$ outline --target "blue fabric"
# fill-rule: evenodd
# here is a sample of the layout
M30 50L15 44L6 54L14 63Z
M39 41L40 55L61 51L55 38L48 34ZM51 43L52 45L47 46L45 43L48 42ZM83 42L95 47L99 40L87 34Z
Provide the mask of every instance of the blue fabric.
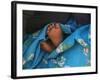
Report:
M47 53L43 51L40 47L40 43L43 41L47 39L46 32L47 32L48 24L45 26L44 27L44 28L33 34L28 36L25 40L23 44L23 69L27 69L44 68L48 68L69 67L77 67L86 66L90 66L90 62L91 58L90 59L91 54L90 56L91 51L90 48L91 44L90 37L90 24L78 26L76 23L77 22L73 19L71 19L65 24L60 24L60 26L63 32L66 34L65 36L65 38L56 49L51 52L52 53ZM71 34L68 36L66 36L68 34Z

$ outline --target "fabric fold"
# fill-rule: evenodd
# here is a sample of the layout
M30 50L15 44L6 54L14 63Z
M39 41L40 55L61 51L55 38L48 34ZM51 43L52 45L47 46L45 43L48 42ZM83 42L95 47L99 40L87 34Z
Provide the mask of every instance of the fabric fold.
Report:
M50 53L47 53L43 51L40 47L40 43L48 38L46 36L47 32L48 24L42 29L38 31L36 36L36 34L32 34L31 38L28 38L28 39L24 41L23 46L23 69L27 69L42 68L44 67L45 68L59 67L74 66L86 66L87 64L90 65L89 60L90 62L90 38L88 36L90 35L89 31L90 33L90 25L85 25L80 27L77 25L75 20L74 19L70 19L66 24L60 24L60 26L62 30L65 34L70 34L69 36L65 37L65 38L60 44L57 48ZM78 59L77 59L75 63L74 59L75 61L75 55L74 53L78 53L80 54L76 54L76 58L80 58ZM81 59L83 58L83 60L82 61L78 61ZM68 60L68 61L65 60L69 59ZM73 53L73 56L72 54Z

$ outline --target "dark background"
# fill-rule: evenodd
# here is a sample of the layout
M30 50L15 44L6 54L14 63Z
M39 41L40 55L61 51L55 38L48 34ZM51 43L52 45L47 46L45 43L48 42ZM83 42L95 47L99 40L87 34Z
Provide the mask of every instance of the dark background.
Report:
M42 28L47 24L52 22L56 22L65 23L72 17L74 17L76 20L77 24L84 24L82 25L86 24L89 24L91 19L90 18L90 14L86 14L85 12L85 14L81 13L73 13L59 12L54 12L40 11L33 11L23 10L23 35L28 34L29 34L33 33Z

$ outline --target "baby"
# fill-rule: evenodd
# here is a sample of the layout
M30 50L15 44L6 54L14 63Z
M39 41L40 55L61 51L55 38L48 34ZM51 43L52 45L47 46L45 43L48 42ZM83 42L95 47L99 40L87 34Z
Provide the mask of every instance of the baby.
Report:
M41 49L42 49L47 52L51 52L53 50L62 42L63 38L63 33L60 27L60 24L58 23L53 23L48 25L47 33L48 39L47 40L42 42L40 45Z

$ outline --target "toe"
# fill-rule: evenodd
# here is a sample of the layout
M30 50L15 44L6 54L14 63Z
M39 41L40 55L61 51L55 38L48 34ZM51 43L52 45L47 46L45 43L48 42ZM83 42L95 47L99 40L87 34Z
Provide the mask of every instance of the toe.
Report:
M48 31L50 31L52 27L51 25L48 25Z
M56 28L56 23L54 23L54 28Z
M51 24L53 28L55 25L54 23Z
M56 23L56 27L57 29L60 28L60 24L58 23Z
M48 34L51 30L53 26L51 25L53 24L49 24L48 27L47 32Z
M50 31L51 30L53 26L51 24L49 27Z

